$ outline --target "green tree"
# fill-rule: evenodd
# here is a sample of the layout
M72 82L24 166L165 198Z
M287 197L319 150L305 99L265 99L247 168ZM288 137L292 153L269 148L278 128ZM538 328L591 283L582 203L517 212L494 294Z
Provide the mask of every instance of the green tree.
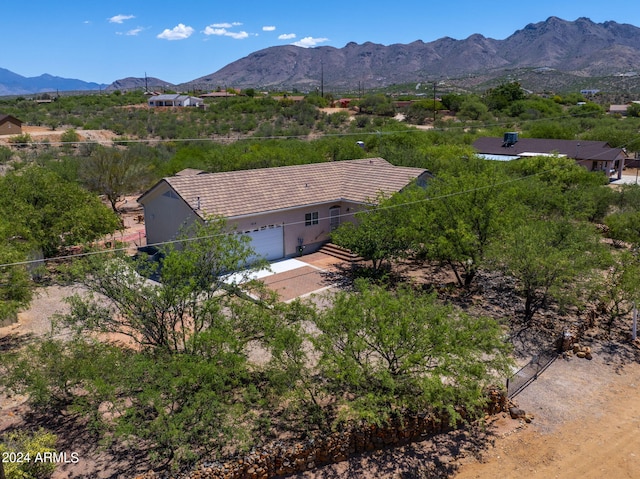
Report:
M592 102L588 102L581 105L577 105L569 108L568 113L573 116L581 118L598 118L603 116L605 112L604 108L596 103Z
M613 327L615 321L629 314L633 308L633 302L640 302L640 283L638 279L640 275L640 259L637 251L621 250L611 255L611 259L595 292L600 310L608 315L607 325L610 332Z
M181 234L180 243L164 246L159 264L147 260L131 261L121 257L106 259L90 258L78 272L80 280L91 293L100 295L103 299L75 295L69 299L73 311L64 318L65 323L75 326L81 331L85 330L121 334L128 336L142 347L160 350L169 353L182 353L206 356L213 343L205 340L211 332L235 337L242 332L233 329L238 324L228 320L227 312L239 295L222 294L226 291L239 293L236 284L247 282L252 270L264 264L258 260L251 268L245 269L253 257L248 238L229 231L223 219L212 218L204 224L197 222ZM160 284L146 278L159 275ZM235 271L242 271L234 276L229 275Z
M366 96L358 104L361 113L385 116L393 116L395 113L392 102L390 97L382 94L372 94Z
M520 217L518 222L506 230L501 241L494 244L497 261L507 274L515 280L515 286L524 299L524 321L529 322L537 311L551 299L562 301L575 298L593 270L601 263L602 259L597 236L590 226L561 219L546 218L539 220L524 217Z
M5 319L14 320L18 311L22 308L28 305L32 298L32 292L33 286L27 268L23 265L15 265L13 266L0 266L0 325ZM27 258L26 254L20 251L9 242L0 245L0 264L6 264L21 263Z
M100 146L81 162L79 174L83 183L92 191L106 196L114 212L118 212L116 205L123 195L135 192L143 185L149 181L149 165L144 162L142 158L129 154L128 150L124 152L116 148L105 148Z
M476 120L484 120L490 118L489 111L488 107L478 99L470 99L463 102L460 106L459 110L458 115L461 119Z
M627 111L627 115L630 117L636 117L634 118L640 117L640 103L635 102L628 106Z
M604 218L604 222L609 229L608 235L615 240L633 243L636 245L640 244L640 211L621 211L610 214Z
M384 263L404 255L411 244L409 239L401 233L399 226L403 224L402 218L407 215L407 209L401 205L403 200L401 196L386 198L382 196L378 198L377 204L355 214L355 222L349 221L344 222L338 229L331 233L331 238L333 242L355 253L364 259L372 262L373 271L379 271Z
M443 106L441 102L430 100L422 100L417 102L413 102L406 111L405 115L407 121L411 123L422 124L427 120L430 120L434 118L434 111L441 110Z
M460 165L461 170L451 171L438 175L437 179L430 182L426 191L431 200L417 203L414 212L415 226L413 234L417 245L422 249L427 258L442 262L451 268L460 286L469 287L483 264L488 247L500 234L506 206L504 198L505 184L509 179L500 166L483 160L471 159Z
M23 245L22 250L30 250L42 251L45 257L54 256L64 248L92 241L116 230L120 224L118 218L95 197L78 185L64 180L51 171L35 166L31 166L8 174L0 178L0 212L8 225L0 233L19 241Z
M391 292L359 280L356 294L340 292L333 299L333 307L320 312L315 323L320 333L311 339L320 356L319 369L328 382L329 392L340 398L355 397L346 404L340 400L345 410L343 419L364 418L380 423L399 407L414 411L427 410L446 410L454 420L460 418L456 407L461 406L471 413L478 410L484 403L483 388L506 373L508 346L502 341L502 332L498 323L488 318L473 318L448 306L439 305L434 296L417 292L406 286Z
M505 83L494 88L487 90L484 96L484 101L490 110L495 111L503 111L513 103L524 99L526 96L519 82L511 82L509 83Z

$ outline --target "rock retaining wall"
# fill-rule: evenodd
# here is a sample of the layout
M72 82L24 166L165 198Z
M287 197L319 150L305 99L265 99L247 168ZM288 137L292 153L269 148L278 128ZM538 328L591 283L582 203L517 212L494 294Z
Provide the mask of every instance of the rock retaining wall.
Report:
M389 425L379 426L372 424L358 425L344 431L335 432L323 437L316 437L307 441L287 444L277 441L253 451L246 455L234 457L222 462L205 463L189 473L177 476L181 479L266 479L282 477L312 469L318 466L342 461L355 454L406 444L425 439L430 436L452 430L448 416L444 414L437 416L429 414L408 414L392 421ZM489 415L508 410L508 402L504 394L496 390L489 393L490 400L486 410ZM157 479L167 477L160 474L150 472L135 479Z

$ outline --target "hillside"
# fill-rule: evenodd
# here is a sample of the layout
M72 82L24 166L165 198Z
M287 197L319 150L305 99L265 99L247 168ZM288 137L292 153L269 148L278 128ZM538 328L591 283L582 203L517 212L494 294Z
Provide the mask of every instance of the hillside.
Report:
M545 21L528 25L502 41L475 34L461 41L447 37L428 43L419 40L409 44L395 44L387 46L368 42L363 44L349 43L344 48L322 47L305 49L291 45L272 47L255 52L211 74L179 86L184 89L200 88L212 89L218 86L232 85L236 87L293 88L310 89L320 87L322 81L326 89L356 89L361 83L368 88L437 79L458 78L470 75L493 77L503 75L505 70L528 68L551 68L579 77L609 76L633 71L640 62L640 27L613 22L595 23L584 17L573 22L551 17Z
M568 21L551 16L546 21L528 24L502 41L474 34L463 40L446 37L428 43L418 40L408 44L383 45L370 42L359 44L352 42L341 48L327 47L305 48L289 45L265 48L231 63L218 71L179 85L174 85L157 78L127 78L116 80L108 86L46 75L28 78L0 67L0 95L17 95L40 92L97 90L166 89L185 91L197 89L210 90L232 86L236 88L297 89L308 91L323 87L328 91L338 91L380 88L393 85L442 81L452 82L464 89L480 88L515 75L531 76L532 84L522 84L532 90L564 88L609 88L613 90L640 91L637 72L640 61L640 27L613 22L595 23L587 18ZM609 81L621 78L626 81ZM452 36L456 28L452 25Z
M63 91L75 91L98 90L105 86L97 83L87 82L81 80L64 78L47 74L40 75L36 77L25 77L0 67L0 96L5 95L16 95L45 92L50 92L58 90Z

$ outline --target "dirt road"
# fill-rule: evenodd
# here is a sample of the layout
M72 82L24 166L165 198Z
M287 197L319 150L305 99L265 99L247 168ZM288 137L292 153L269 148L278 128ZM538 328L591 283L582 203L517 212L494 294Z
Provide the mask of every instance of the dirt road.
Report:
M577 359L569 361L559 360L518 399L520 406L537 417L524 429L508 432L496 440L495 446L485 453L482 463L471 459L460 467L455 479L516 478L541 479L574 477L584 479L618 478L640 478L640 364L629 363L619 371L611 365ZM539 399L543 397L558 396L558 402L545 404Z

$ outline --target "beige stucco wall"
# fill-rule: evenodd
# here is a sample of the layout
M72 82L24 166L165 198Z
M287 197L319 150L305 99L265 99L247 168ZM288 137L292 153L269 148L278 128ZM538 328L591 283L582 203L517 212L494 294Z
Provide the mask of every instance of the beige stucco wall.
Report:
M165 184L161 183L151 192L145 197L143 207L144 207L145 227L148 245L174 240L177 236L181 229L187 227L193 223L197 217L189 206L180 198ZM165 196L167 192L171 192L171 196Z
M363 208L362 204L346 201L319 204L242 217L228 218L229 228L238 232L249 232L273 225L284 226L284 256L298 256L300 245L304 246L304 253L312 252L330 239L331 225L331 209L339 206L340 216L338 222L353 221L353 214ZM190 225L197 220L201 220L187 204L165 183L160 183L151 191L146 194L143 199L147 244L151 245L176 239L180 230ZM307 226L305 222L305 214L318 212L318 223Z
M22 131L20 126L16 124L11 121L7 121L0 125L0 135L17 135L21 134Z
M285 256L297 256L301 238L305 253L312 252L322 244L327 242L331 231L330 220L330 212L332 207L340 206L340 222L351 221L353 213L363 207L359 204L345 201L334 202L308 206L239 218L229 218L230 227L235 227L238 232L247 232L258 230L263 226L276 225L284 225L284 236ZM305 225L305 214L318 212L318 224Z

